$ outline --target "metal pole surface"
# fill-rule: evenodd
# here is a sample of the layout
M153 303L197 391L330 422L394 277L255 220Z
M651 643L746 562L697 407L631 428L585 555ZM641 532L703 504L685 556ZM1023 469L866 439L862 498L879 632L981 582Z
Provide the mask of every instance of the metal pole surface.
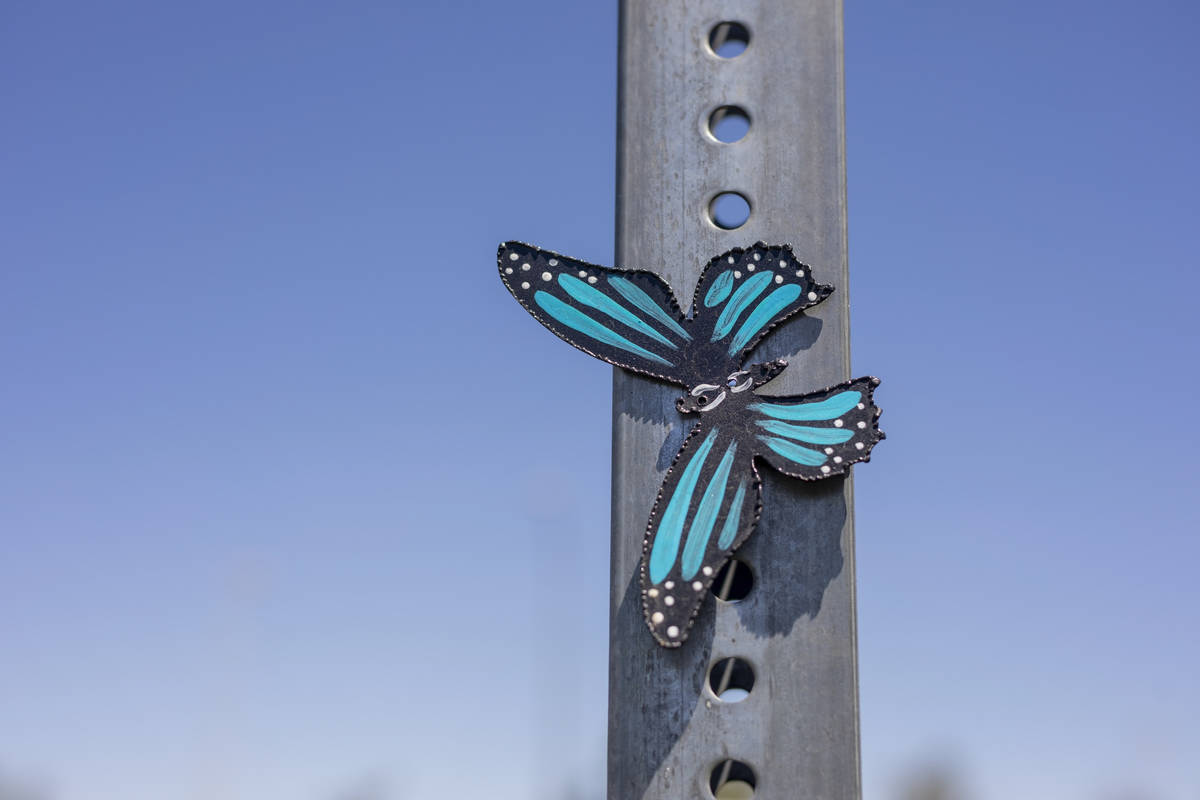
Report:
M642 616L637 573L647 518L666 471L689 426L673 405L681 390L615 370L613 399L613 473L608 796L611 800L689 800L713 797L709 775L727 758L750 766L757 800L860 798L852 486L848 479L807 483L782 477L764 465L764 513L756 532L737 555L751 567L755 586L736 604L709 598L686 644L670 651L653 642ZM787 357L791 365L767 390L781 395L811 391L849 379L844 128L842 3L833 0L622 0L620 18L616 266L652 270L664 276L686 307L707 259L737 245L790 243L820 281L836 286L835 294L770 337L754 360ZM749 662L756 678L749 695L739 703L721 702L707 685L712 664L731 655ZM734 144L719 143L707 133L710 113L725 104L743 107L752 119L748 136ZM731 231L715 227L707 212L712 197L727 190L742 193L753 206L746 225ZM741 22L751 35L744 53L723 60L710 47L710 32L722 21Z

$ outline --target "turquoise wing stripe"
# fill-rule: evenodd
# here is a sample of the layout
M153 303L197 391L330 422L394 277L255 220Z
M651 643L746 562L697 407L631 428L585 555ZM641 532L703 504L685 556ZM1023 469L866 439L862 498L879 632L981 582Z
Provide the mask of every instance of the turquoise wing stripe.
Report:
M560 286L573 298L579 302L596 309L627 326L640 332L664 344L673 349L677 349L677 345L646 323L640 318L608 296L581 280L565 273L560 273L557 280Z
M730 355L734 355L746 346L760 330L774 319L776 315L793 302L801 295L801 287L796 284L787 284L778 288L764 299L748 317L734 337L729 348Z
M760 402L751 404L748 408L777 419L792 421L817 421L834 419L852 409L862 400L862 393L855 391L845 391L821 401L808 403L790 404Z
M692 338L687 332L672 316L639 287L627 279L620 276L608 276L608 283L629 302L642 311L668 327L674 332L685 340L689 342Z
M738 532L741 512L746 493L747 481L743 478L736 491L725 519L718 541L718 547L722 549L728 549L733 543Z
M777 453L790 461L809 466L819 466L827 460L825 455L782 438L759 436L757 438Z
M534 297L535 302L545 311L561 323L593 339L667 366L674 366L673 363L639 346L592 318L547 292L537 291Z
M769 270L755 275L744 282L733 294L718 318L711 340L717 341L727 335L742 313L765 289L771 282L774 276Z
M681 566L683 579L691 580L699 570L721 506L724 501L728 479L737 449L736 441L730 444L720 462L701 500L696 515L690 528L682 556Z
M725 270L714 280L713 284L706 294L704 301L705 306L710 308L720 304L729 296L732 290L734 279L733 280L732 270Z
M773 434L810 443L823 445L844 443L853 437L853 431L842 428L821 428L791 424L776 420L758 420L756 424Z
M717 429L713 428L687 464L679 482L663 514L651 554L649 568L651 582L656 585L665 579L674 563L679 549L683 526L702 468L717 435Z

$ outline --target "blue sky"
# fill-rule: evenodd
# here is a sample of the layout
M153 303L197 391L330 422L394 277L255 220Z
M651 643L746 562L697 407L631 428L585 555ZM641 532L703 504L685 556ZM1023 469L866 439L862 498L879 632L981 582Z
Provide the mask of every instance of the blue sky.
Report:
M29 785L48 798L370 800L428 797L559 798L600 785L605 721L610 373L531 323L494 277L495 243L516 237L600 263L613 257L616 3L362 4L326 10L281 3L11 5L0 16L0 369L0 786ZM1200 796L1200 724L1196 434L1197 152L1200 11L1184 3L851 4L846 14L851 285L855 373L879 374L887 440L857 478L861 694L865 796L885 800L921 764L949 764L975 799L1192 800ZM547 610L533 589L570 592L578 606Z

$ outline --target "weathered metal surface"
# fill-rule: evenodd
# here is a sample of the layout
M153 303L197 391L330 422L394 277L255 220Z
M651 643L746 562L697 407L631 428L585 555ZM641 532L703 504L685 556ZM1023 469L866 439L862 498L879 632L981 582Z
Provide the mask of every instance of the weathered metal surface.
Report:
M756 772L756 798L859 798L859 777L851 482L839 479L807 484L766 473L764 512L757 532L738 554L754 569L755 587L741 603L707 602L685 647L664 650L645 634L638 578L645 523L666 469L690 426L675 409L678 389L614 371L614 455L608 795L611 800L679 800L710 797L710 771L728 757L743 761ZM774 334L755 359L787 358L791 365L771 388L781 394L800 394L849 378L841 3L827 0L623 0L620 24L617 234L615 264L662 274L680 298L690 298L704 265L713 254L760 240L792 243L797 256L838 289L828 300ZM710 664L732 655L742 658L756 670L753 689L742 703L722 703L704 680ZM713 226L706 213L711 197L729 189L743 193L753 206L748 223L731 232ZM742 106L752 118L749 134L737 143L721 144L706 134L706 122L716 107ZM721 60L707 47L710 29L725 19L744 23L752 36L745 53Z

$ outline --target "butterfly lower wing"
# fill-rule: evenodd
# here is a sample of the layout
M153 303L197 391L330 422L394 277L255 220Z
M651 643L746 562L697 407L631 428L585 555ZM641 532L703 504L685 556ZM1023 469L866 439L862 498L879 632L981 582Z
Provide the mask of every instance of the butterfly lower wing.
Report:
M832 293L833 287L815 282L809 267L798 260L789 245L769 246L760 242L749 248L735 248L713 259L705 268L695 294L692 307L693 324L691 329L696 338L714 350L714 355L740 364L770 330L799 311L818 304Z
M755 427L756 453L777 470L792 477L813 480L844 474L852 464L869 460L872 448L886 436L877 426L881 411L873 402L873 391L880 384L877 378L865 377L816 392L798 396L774 397L760 396L748 406Z
M761 482L745 443L739 443L734 431L702 424L693 429L668 472L651 515L644 542L640 577L644 615L652 633L661 646L676 647L682 644L717 573L728 558L751 534L761 513Z
M505 242L498 250L499 273L507 288L535 319L573 346L610 364L680 385L687 385L688 352L692 337L671 290L662 279L650 272L613 269L586 263L518 242Z

